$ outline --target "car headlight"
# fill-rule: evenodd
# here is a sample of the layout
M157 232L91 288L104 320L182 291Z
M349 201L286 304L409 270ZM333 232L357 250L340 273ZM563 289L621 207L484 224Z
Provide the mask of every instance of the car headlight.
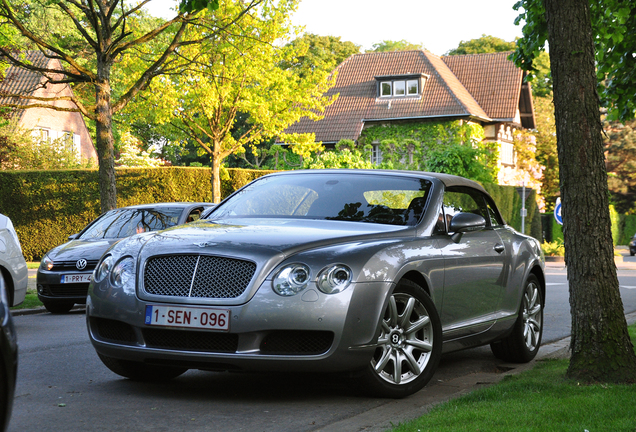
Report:
M304 290L308 286L310 279L310 271L308 267L302 264L292 264L284 267L277 273L272 282L273 290L278 294L284 296L292 296Z
M114 266L111 271L110 277L110 281L113 286L117 288L122 288L128 285L132 281L134 284L134 277L135 273L134 264L134 259L131 257L125 257L117 262Z
M40 265L40 269L50 271L53 267L54 263L53 262L49 257L50 256L46 255L42 258Z
M95 270L93 276L93 280L96 284L104 280L111 270L113 266L114 262L113 256L109 255L104 258Z
M343 291L350 285L352 274L351 270L347 266L340 264L333 265L322 270L318 275L316 282L319 290L327 294L335 294Z

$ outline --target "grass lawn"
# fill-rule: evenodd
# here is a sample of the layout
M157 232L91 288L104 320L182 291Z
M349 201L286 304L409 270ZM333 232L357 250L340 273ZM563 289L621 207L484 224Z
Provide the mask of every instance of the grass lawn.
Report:
M610 385L604 384L586 385L564 378L569 359L538 361L533 369L518 375L508 376L499 383L437 406L421 418L397 426L391 431L400 432L503 431L574 431L578 432L617 431L636 431L636 385ZM632 342L636 345L636 324L629 327Z

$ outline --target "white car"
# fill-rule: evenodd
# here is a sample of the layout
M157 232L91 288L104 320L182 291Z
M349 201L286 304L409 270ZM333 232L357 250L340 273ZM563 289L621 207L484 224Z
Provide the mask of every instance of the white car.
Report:
M17 234L11 221L7 216L0 214L0 269L5 280L9 304L11 306L15 306L23 302L26 294L28 281L28 270Z

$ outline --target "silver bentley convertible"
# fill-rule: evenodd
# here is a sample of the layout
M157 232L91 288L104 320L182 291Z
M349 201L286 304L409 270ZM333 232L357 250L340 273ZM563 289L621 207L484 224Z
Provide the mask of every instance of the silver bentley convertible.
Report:
M105 253L94 272L87 301L87 320L90 339L102 362L115 373L134 380L172 379L189 369L220 370L347 372L369 393L384 397L404 397L421 389L432 377L443 353L489 343L495 356L513 362L528 362L535 357L541 342L545 293L544 260L538 241L515 231L504 222L493 200L479 184L460 177L432 173L368 170L316 170L284 172L265 176L240 189L217 206L207 219L162 231L139 234L116 243Z

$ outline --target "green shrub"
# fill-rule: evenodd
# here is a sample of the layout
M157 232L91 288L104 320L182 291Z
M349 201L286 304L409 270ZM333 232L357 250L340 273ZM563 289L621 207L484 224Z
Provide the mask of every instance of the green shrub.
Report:
M562 239L558 239L551 242L542 242L541 247L545 256L564 256L565 248Z
M29 261L38 261L51 248L67 241L68 236L78 232L100 214L100 201L97 170L48 170L44 171L0 171L0 212L11 218L19 236L25 258ZM212 201L211 186L211 172L209 168L169 167L154 168L125 168L116 170L118 207L140 204L160 202L199 201L208 202ZM227 169L222 184L222 192L225 197L254 179L273 171Z

